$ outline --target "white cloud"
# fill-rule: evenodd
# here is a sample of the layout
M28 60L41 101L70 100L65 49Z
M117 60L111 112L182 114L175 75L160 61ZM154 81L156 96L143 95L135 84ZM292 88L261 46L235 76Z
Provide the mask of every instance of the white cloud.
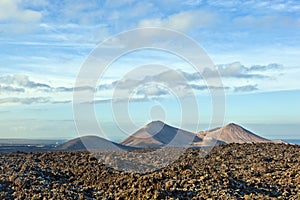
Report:
M255 8L270 9L274 11L292 12L298 11L300 10L300 6L299 1L289 1L275 0L271 1L267 0L261 1L263 0L255 0L247 2L245 4L249 5Z
M25 91L25 89L23 88L14 87L8 86L4 86L0 85L0 94L5 93L16 93L14 92L19 93L24 93Z
M234 92L252 92L258 90L257 85L243 85L245 86L234 87Z
M101 92L114 90L115 86L118 85L118 90L119 96L128 96L128 92L125 91L133 88L137 88L137 94L144 97L151 96L161 97L162 96L167 96L171 95L165 92L169 89L177 91L179 95L186 96L187 94L187 89L191 88L200 93L206 92L208 88L216 90L223 89L227 92L250 92L259 91L257 92L266 91L274 91L274 88L271 89L265 86L269 84L276 84L278 88L281 83L278 81L285 69L282 65L274 63L266 65L259 65L245 66L238 62L228 63L230 64L217 65L217 72L206 68L203 72L203 74L187 72L180 70L167 70L160 72L153 70L158 73L150 72L144 77L140 76L135 78L131 77L120 81L116 81L102 85L100 85ZM203 77L208 78L214 78L218 73L221 77L223 82L223 86L208 85L204 82ZM165 88L159 86L163 81ZM150 88L147 85L148 83L153 83ZM290 87L286 87L286 91L290 89Z
M0 104L21 104L25 105L36 104L40 104L49 103L51 102L49 98L41 97L22 98L16 97L9 97L5 98L1 98L0 100Z
M175 29L181 31L185 32L208 26L210 26L214 21L215 16L211 13L199 10L193 10L191 11L187 11L181 12L171 15L166 18L160 18L144 19L140 21L139 26L140 27L159 27Z
M204 68L203 74L202 75L206 78L213 78L219 75L223 78L227 78L248 79L266 79L271 78L266 74L261 73L262 71L266 71L275 69L278 65L278 67L281 65L275 64L270 64L266 66L262 65L255 65L250 67L246 67L239 62L233 62L233 63L217 65L217 71L214 71L209 68Z
M110 7L120 7L125 5L129 5L133 3L135 1L133 0L112 0L114 1L110 0L108 0L105 2L105 6Z
M41 17L42 17L42 13L40 12L28 9L23 9L21 6L21 1L19 0L0 0L0 21L13 21L27 23L34 23L40 21Z
M54 103L71 99L71 93L69 93L73 91L73 88L61 87L55 87L43 78L44 81L31 80L33 78L26 75L19 74L19 75L0 76L0 92L1 96L0 100L0 104L36 104Z
M295 28L295 27L300 25L298 22L300 19L296 17L292 17L280 15L271 15L259 16L248 15L244 16L240 16L234 19L232 24L241 28L246 28L255 29L256 31L257 27L258 27L263 30L267 29L276 28L282 28L291 27Z
M137 95L144 95L145 97L154 96L158 97L161 96L167 95L169 94L167 90L164 88L157 85L148 85L150 86L146 86L138 89L137 91Z
M203 3L203 0L185 0L187 1L183 1L183 3L184 5L195 6L200 4Z
M225 8L230 8L236 10L240 9L238 8L240 7L245 8L245 7L250 10L260 10L260 9L264 12L269 12L267 11L276 12L293 12L298 11L300 10L300 6L299 1L291 1L275 0L269 1L271 0L250 0L246 1L236 0L225 0L227 1L221 0L208 0L207 3L211 6Z
M15 75L13 76L1 76L0 79L0 83L8 86L15 85L21 87L33 89L50 89L51 87L47 84L35 82L30 80L28 76L24 75Z
M98 86L98 90L95 95L95 102L103 102L103 100L109 100L113 98L113 93L117 92L117 98L121 99L129 95L134 95L136 100L141 100L149 98L168 98L174 93L178 96L189 96L193 90L196 94L206 93L210 89L218 90L223 89L230 93L271 91L278 90L284 90L299 89L298 78L299 68L292 68L290 69L278 64L260 65L255 65L247 67L237 62L217 66L223 82L223 87L211 85L206 85L202 78L203 74L181 71L183 70L155 70L138 77L124 76L122 80L111 79L110 82L103 83ZM65 79L55 79L52 77L48 80L42 77L32 77L21 75L14 75L0 76L0 94L1 92L0 104L43 104L66 103L70 103L72 99L72 93L74 89L73 85ZM87 87L83 88L75 88L75 90L88 90L94 92L94 88ZM213 78L214 73L210 74L204 70L206 74L206 78Z
M229 7L236 6L240 4L241 3L243 2L236 0L225 0L227 1L221 0L209 0L208 3L213 6Z

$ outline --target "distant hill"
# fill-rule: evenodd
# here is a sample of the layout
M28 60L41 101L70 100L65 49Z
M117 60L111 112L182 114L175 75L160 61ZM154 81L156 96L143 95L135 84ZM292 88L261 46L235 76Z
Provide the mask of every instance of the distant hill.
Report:
M229 143L259 143L274 142L271 140L269 140L259 136L234 123L231 123L227 125L226 126L213 129L212 130L202 131L197 134L197 136L203 139L208 138L209 138L221 141L228 144Z
M146 148L159 148L165 146L196 146L200 147L209 146L214 146L222 144L237 143L266 143L270 142L275 143L284 143L283 141L277 140L270 140L257 135L236 124L232 123L225 126L205 131L202 131L197 134L192 133L166 124L160 121L152 121L152 122L143 127L130 136L119 143L116 143L97 136L86 136L74 139L57 146L55 150L84 150L89 149L108 150L119 149L130 150Z
M82 137L76 138L72 140L66 142L56 147L56 150L64 150L68 151L77 150L84 150L88 149L93 150L111 150L120 148L125 149L131 149L131 148L118 144L97 136L84 136Z
M130 136L124 140L119 143L126 146L142 148L156 148L161 147L166 145L173 146L182 146L189 145L194 142L200 142L203 140L195 135L196 134L177 128L168 125L160 121L153 121L140 129Z

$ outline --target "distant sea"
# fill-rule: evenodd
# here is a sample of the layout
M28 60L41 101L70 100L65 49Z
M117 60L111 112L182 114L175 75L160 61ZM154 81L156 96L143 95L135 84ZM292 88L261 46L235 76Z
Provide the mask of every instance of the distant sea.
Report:
M283 141L294 144L296 144L300 145L300 139L283 139Z

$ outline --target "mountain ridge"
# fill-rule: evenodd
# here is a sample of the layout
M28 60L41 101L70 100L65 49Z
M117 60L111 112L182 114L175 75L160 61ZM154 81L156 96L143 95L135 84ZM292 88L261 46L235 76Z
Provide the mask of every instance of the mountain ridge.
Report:
M144 126L128 137L118 143L96 136L84 136L70 140L65 143L58 145L57 150L75 150L98 149L116 149L120 148L126 150L150 148L159 148L167 146L190 146L195 147L214 146L223 144L238 143L285 143L280 140L270 140L260 136L235 123L230 123L224 126L194 133L168 125L161 121L152 121Z

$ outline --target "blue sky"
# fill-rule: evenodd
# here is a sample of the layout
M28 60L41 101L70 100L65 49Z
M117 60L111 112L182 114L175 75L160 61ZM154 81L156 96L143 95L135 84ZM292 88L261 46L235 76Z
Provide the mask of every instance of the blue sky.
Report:
M0 138L70 138L78 136L73 119L72 101L73 95L72 90L79 71L91 51L107 38L126 30L148 27L162 27L176 30L194 39L202 46L216 66L222 78L226 98L224 123L235 122L251 129L261 135L272 138L300 138L300 86L299 82L300 68L300 1L262 0L237 1L239 0L217 1L204 0L186 1L169 0L163 1L137 1L133 0L111 1L35 0L0 0ZM99 123L102 123L106 133L115 140L125 136L121 134L114 122L111 106L108 101L112 98L115 84L127 73L139 66L151 64L165 65L183 75L196 94L199 111L200 125L198 129L206 128L210 121L212 108L211 99L203 81L193 79L195 72L193 68L183 60L166 52L145 50L124 55L113 63L106 72L95 95L95 109ZM154 118L162 118L172 125L180 125L182 107L168 89L154 85L148 85L136 89L136 98L143 98L129 105L130 114L137 127L142 126ZM163 76L148 70L144 71L154 79ZM174 87L178 87L172 78L171 73L167 73ZM156 109L155 105L161 105L162 109ZM185 123L184 127L188 128L190 124ZM125 80L124 85L131 83ZM195 122L191 118L189 123Z

